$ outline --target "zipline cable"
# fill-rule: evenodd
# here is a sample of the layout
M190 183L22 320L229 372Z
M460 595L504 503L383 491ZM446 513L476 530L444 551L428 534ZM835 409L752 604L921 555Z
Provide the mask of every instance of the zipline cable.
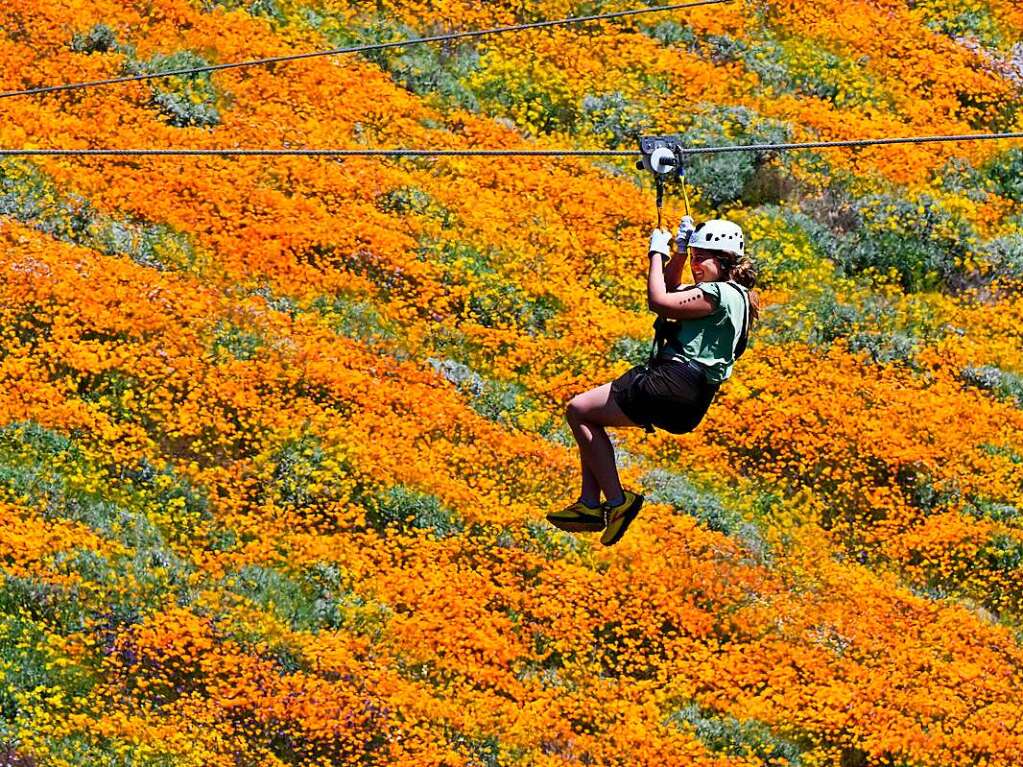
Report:
M107 148L97 149L50 149L38 148L8 149L0 148L0 157L17 156L119 157L205 156L211 157L249 156L262 157L287 156L328 157L561 157L614 157L629 158L639 156L640 152L632 150L567 149L403 149L309 149L293 148L271 149L222 148L212 149L190 149L186 148L164 149ZM743 152L763 152L826 148L852 148L902 144L944 143L1023 139L1023 131L1006 133L938 135L789 143L752 144L725 146L687 147L682 150L684 155L694 155Z
M146 73L107 79L38 87L28 89L0 92L0 99L22 96L43 94L169 77L220 71L230 69L284 63L319 57L361 53L420 44L448 41L571 24L577 24L608 20L644 14L660 13L703 6L731 3L736 0L692 0L684 3L604 13L595 15L549 20L470 31L465 31L382 43L378 43L257 59L180 69L156 73Z

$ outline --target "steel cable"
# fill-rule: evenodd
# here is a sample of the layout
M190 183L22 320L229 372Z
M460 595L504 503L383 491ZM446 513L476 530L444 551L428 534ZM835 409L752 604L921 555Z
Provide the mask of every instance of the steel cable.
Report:
M193 156L217 157L246 156L265 157L288 156L331 157L616 157L624 158L641 156L638 150L566 149L355 149L349 148L327 149L282 148L278 149L250 148L226 148L204 149L176 148L165 149L117 148L85 149L56 149L34 148L12 149L0 148L0 156L58 156L81 157L103 156L110 157L124 156L130 157ZM827 148L859 148L885 145L939 143L1023 139L1023 132L938 135L788 143L776 143L721 146L687 147L682 150L683 155L695 155L742 152L764 152Z
M283 63L327 56L362 53L420 44L448 41L571 24L587 23L652 13L659 13L703 6L730 3L736 0L694 0L683 3L585 16L535 22L479 30L450 33L383 43L378 43L249 60L173 70L164 72L139 74L106 79L0 92L0 99L89 88L161 78L220 71L230 69Z

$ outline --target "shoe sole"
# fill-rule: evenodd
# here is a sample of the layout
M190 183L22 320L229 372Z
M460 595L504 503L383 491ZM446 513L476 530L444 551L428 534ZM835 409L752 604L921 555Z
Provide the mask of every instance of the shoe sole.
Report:
M643 496L637 495L635 501L624 511L624 521L615 535L607 541L601 539L601 543L606 546L610 546L615 544L622 538L641 508L644 500Z
M548 517L548 522L559 529L569 532L597 532L602 531L605 527L603 521L595 522L561 520L555 520Z

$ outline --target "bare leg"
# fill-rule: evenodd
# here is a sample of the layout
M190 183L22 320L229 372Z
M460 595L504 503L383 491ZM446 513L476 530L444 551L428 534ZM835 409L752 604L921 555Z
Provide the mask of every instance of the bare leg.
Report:
M582 484L580 496L580 500L585 504L592 507L598 506L600 502L601 489L596 477L587 464L581 448L580 453Z
M583 500L588 502L600 496L588 482L592 480L610 502L620 500L623 495L612 445L604 427L611 426L639 427L624 414L610 395L610 384L606 384L574 398L567 407L566 417L578 444L583 466Z

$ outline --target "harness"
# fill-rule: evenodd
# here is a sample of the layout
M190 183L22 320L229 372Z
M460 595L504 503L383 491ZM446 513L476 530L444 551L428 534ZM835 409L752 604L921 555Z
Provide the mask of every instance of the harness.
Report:
M658 316L653 325L655 333L650 355L646 366L649 371L669 341L677 332L680 321L672 320ZM730 279L727 283L737 290L743 298L743 318L741 330L733 349L733 358L737 360L747 349L750 325L750 311L748 291Z

